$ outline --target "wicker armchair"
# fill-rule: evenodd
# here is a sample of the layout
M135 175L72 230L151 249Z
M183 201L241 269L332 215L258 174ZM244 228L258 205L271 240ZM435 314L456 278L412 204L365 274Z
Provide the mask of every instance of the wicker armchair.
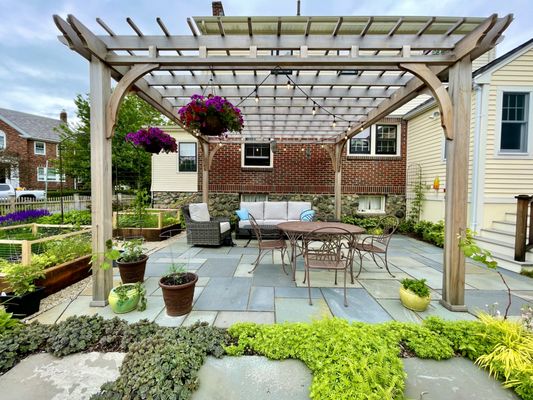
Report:
M221 225L221 223L225 223L229 224L229 219L221 217L217 218L210 218L210 221L202 221L204 222L192 221L188 205L187 205L182 208L182 213L185 219L187 236L187 243L194 245L217 246L222 245L225 240L231 240L231 228L225 231Z

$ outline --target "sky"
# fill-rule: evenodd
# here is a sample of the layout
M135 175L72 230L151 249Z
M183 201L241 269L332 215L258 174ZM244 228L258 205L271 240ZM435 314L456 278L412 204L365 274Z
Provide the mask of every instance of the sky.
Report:
M75 117L75 108L73 100L78 94L86 94L89 90L88 61L59 42L57 37L59 33L51 17L56 13L64 18L71 13L97 34L105 34L95 20L99 16L118 34L133 34L125 19L130 16L145 34L161 34L155 19L161 17L172 34L191 34L186 21L187 17L211 15L211 0L83 0L0 0L0 15L4 16L0 25L0 107L29 113L57 118L62 109L66 110L71 120ZM501 55L533 37L533 0L356 0L301 0L301 15L307 16L320 15L337 16L360 15L395 15L468 16L485 17L497 12L501 16L510 13L514 14L514 21L505 33L505 38L497 49L497 56ZM279 16L296 14L296 0L223 0L226 16Z

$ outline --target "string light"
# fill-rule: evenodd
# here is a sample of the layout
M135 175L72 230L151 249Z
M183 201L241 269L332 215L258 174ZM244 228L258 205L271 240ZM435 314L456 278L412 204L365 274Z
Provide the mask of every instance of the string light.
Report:
M291 83L289 79L287 82L287 89L291 89Z
M312 112L313 117L316 113L316 108L317 107L313 106L312 111Z
M259 101L258 90L258 86L256 86L255 91L255 102L258 103Z
M336 126L336 120L334 115L334 117L332 125L334 129Z

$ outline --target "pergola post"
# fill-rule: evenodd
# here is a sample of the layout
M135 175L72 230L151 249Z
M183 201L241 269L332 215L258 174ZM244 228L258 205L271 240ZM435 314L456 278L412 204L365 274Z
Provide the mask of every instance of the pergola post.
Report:
M91 174L92 212L92 241L93 253L97 256L92 268L93 280L92 299L91 306L107 306L107 297L113 285L113 279L112 268L103 271L100 267L104 260L104 253L106 249L106 242L112 238L112 170L111 149L112 141L106 137L107 120L106 111L108 101L111 94L110 79L110 70L105 64L93 55L90 62L90 128Z
M334 193L335 197L335 219L340 220L342 212L342 153L344 146L344 141L336 144L335 149L333 161L333 166L335 173Z
M447 159L446 164L446 184L445 227L444 264L442 303L445 307L453 311L466 311L467 309L464 303L465 277L465 257L459 247L459 236L463 234L467 227L468 176L471 102L472 74L470 57L465 57L450 68L449 77L449 90L453 106L453 140L446 140Z
M203 157L202 180L202 202L208 203L209 195L209 180L210 158L210 153L209 142L203 140L200 141L202 148Z

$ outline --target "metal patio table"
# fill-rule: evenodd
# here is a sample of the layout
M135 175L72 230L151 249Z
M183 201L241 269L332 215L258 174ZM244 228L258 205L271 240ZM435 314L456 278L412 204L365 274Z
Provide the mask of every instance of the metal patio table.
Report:
M315 230L320 228L322 233L337 233L341 234L345 233L344 229L352 234L361 234L365 232L365 229L355 225L348 224L337 222L333 222L315 221L311 222L299 221L294 221L290 222L284 222L277 225L277 228L284 232L288 239L291 245L291 258L292 278L295 282L296 266L296 261L297 253L296 255L297 242L302 239L304 235L310 233Z

